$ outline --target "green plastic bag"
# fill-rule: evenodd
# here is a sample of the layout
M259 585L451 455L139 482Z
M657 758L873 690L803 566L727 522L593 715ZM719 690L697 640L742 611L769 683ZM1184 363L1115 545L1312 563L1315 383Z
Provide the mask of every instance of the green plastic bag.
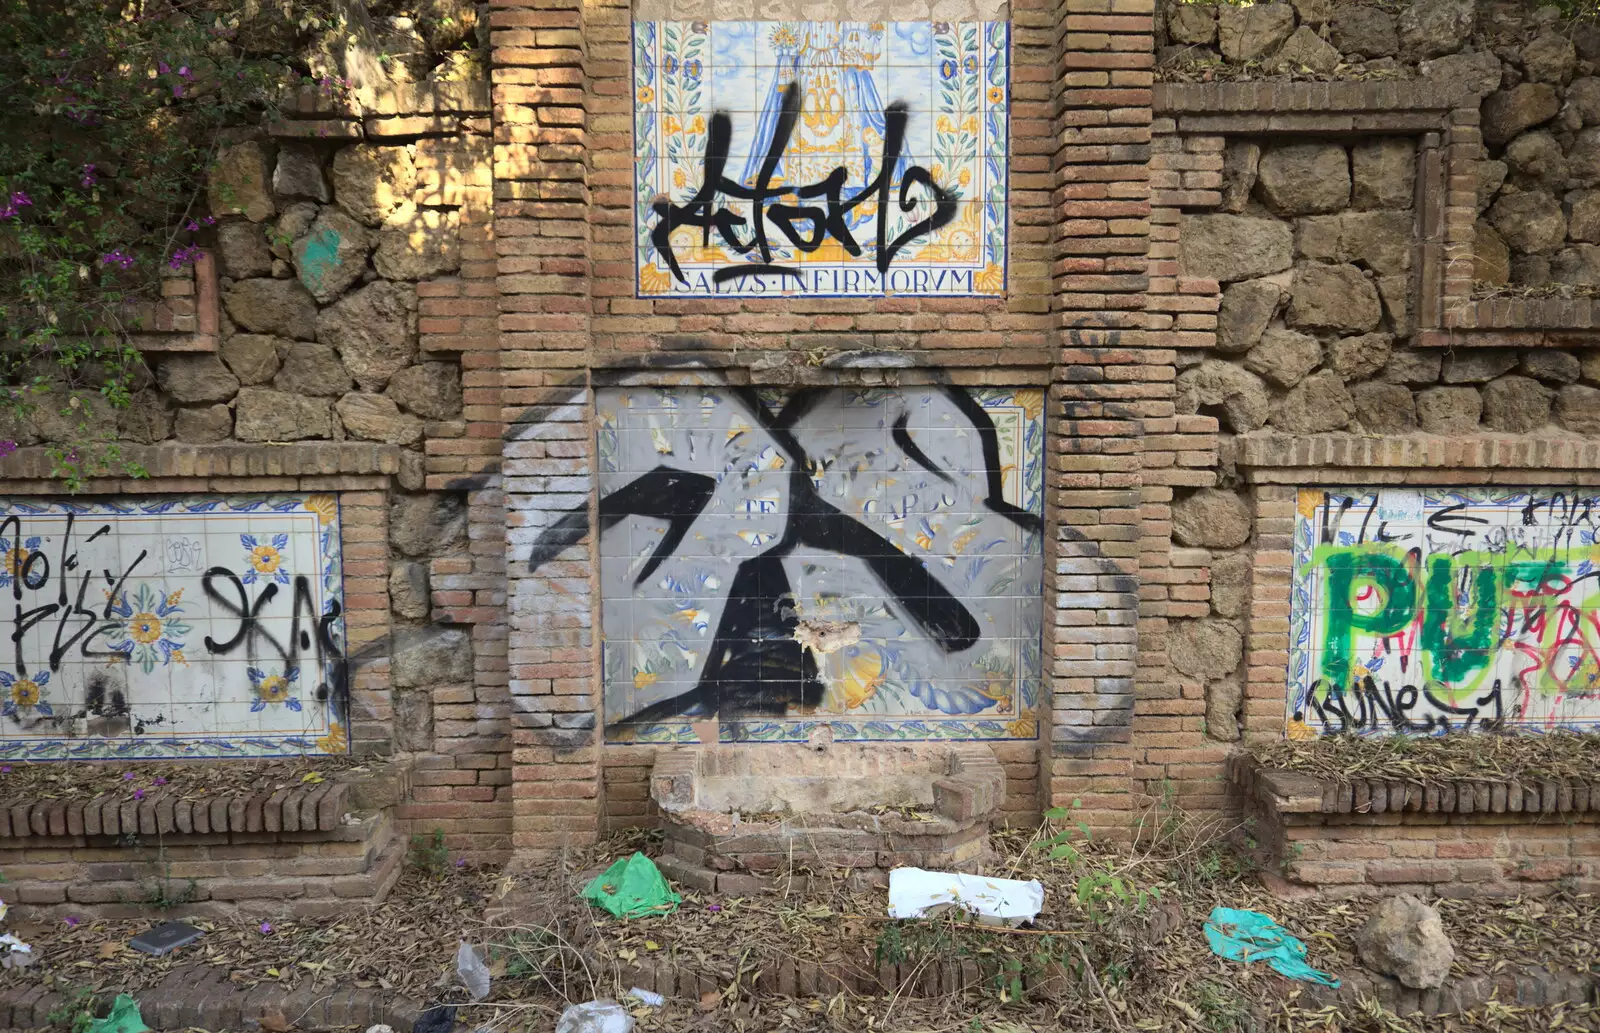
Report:
M88 1028L88 1033L145 1033L151 1029L143 1022L137 1002L125 992L116 997L109 1013L106 1018L93 1021Z
M1227 959L1245 962L1266 961L1274 970L1288 978L1317 983L1337 988L1341 983L1337 978L1310 967L1305 961L1306 949L1304 943L1288 933L1269 916L1256 911L1215 907L1203 929L1213 952Z
M585 886L580 895L591 903L620 918L675 912L682 899L671 887L654 863L642 853L635 852L631 857L620 859Z

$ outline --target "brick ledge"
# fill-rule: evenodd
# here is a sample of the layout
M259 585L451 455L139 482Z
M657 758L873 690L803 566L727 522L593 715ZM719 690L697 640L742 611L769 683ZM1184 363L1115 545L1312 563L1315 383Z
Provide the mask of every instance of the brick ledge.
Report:
M1528 822L1559 814L1570 820L1586 820L1588 814L1600 814L1600 782L1544 780L1534 784L1511 780L1458 779L1408 780L1381 778L1326 779L1301 773L1263 767L1254 756L1236 752L1227 761L1227 779L1247 798L1257 801L1273 816L1289 814L1360 815L1387 813L1520 815Z
M404 449L398 446L367 442L317 442L192 445L164 444L147 446L121 444L121 453L126 462L144 467L151 479L170 478L359 475L395 475L400 473ZM0 479L9 480L52 480L50 458L45 447L26 447L0 460Z
M1291 435L1268 432L1257 432L1240 436L1238 465L1243 468L1345 467L1367 469L1449 469L1454 468L1591 470L1600 469L1600 439L1585 439L1563 432L1546 437L1487 433L1464 438L1423 434L1371 436L1348 433Z
M1358 112L1443 112L1476 100L1477 95L1457 89L1449 89L1424 81L1415 80L1399 82L1291 82L1155 83L1152 103L1156 115L1243 113L1298 113L1322 115Z

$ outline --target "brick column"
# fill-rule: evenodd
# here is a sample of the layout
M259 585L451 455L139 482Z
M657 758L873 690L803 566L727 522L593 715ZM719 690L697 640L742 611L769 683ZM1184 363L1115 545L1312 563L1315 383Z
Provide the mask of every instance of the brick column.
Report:
M593 443L586 369L589 340L589 204L584 12L577 0L491 0L495 128L495 220L503 437L504 547L509 633L507 652L513 735L512 847L516 857L535 857L596 838L600 803L595 687L599 684L598 643L594 628L592 535Z
M1057 228L1053 305L1061 347L1051 395L1053 480L1051 558L1055 573L1052 721L1048 747L1050 804L1082 803L1081 817L1093 827L1114 833L1129 827L1138 608L1142 420L1164 404L1146 400L1164 393L1145 355L1142 312L1150 212L1148 178L1153 52L1153 0L1064 0L1057 12L1062 68L1056 118Z

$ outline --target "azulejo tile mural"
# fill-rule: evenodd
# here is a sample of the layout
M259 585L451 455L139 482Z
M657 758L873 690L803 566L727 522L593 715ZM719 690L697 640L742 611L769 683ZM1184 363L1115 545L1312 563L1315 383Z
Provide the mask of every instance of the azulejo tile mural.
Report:
M818 725L829 725L835 740L1026 739L1036 737L1042 673L1043 390L943 388L765 390L712 387L630 387L598 392L604 714L609 741L695 741L693 723L716 718L723 741L804 741Z
M1291 595L1288 734L1296 739L1343 732L1438 734L1509 729L1527 732L1600 729L1600 548L1594 539L1600 524L1600 499L1589 491L1384 488L1342 490L1303 489L1299 492Z
M0 664L0 758L38 760L140 757L213 758L345 753L348 748L348 694L343 645L342 567L337 499L332 495L229 495L57 501L0 497L0 591L7 634Z
M641 296L759 296L1000 295L1006 280L1009 23L1002 22L635 21L633 70L638 291Z

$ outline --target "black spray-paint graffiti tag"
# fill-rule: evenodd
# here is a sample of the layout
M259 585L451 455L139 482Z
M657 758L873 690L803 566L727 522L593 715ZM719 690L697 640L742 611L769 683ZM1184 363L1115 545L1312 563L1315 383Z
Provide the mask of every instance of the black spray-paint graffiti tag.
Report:
M44 667L54 676L72 658L105 666L129 663L133 644L115 641L126 633L126 621L117 611L124 603L128 583L150 555L143 549L121 570L86 568L74 579L82 564L74 543L76 516L69 511L54 565L44 547L34 547L23 520L15 514L0 521L0 538L17 543L0 561L14 606L8 618L11 657L8 667L17 680L31 677L23 641L30 631L53 619L55 625ZM268 581L252 601L240 576L224 566L213 566L203 574L202 589L220 611L211 624L216 631L229 616L238 622L231 635L219 641L210 634L202 640L209 655L230 656L242 646L249 660L274 659L293 669L309 654L319 662L312 666L328 675L317 683L315 699L333 705L336 718L348 711L348 666L335 633L343 609L332 599L326 613L318 614L308 578L295 577L287 644L265 627L262 614L279 592L278 586ZM97 672L86 679L82 706L67 714L40 713L54 717L89 718L127 714L129 701ZM92 543L111 532L111 524L101 524L82 541ZM95 584L105 603L97 609L85 604ZM215 587L219 580L231 586L233 599Z
M678 282L688 283L671 244L671 233L680 226L702 230L702 247L709 247L713 228L727 247L742 256L759 250L760 262L719 268L712 277L715 284L765 274L801 278L800 270L774 263L767 231L769 221L801 253L817 252L831 235L850 256L859 257L863 250L849 229L849 216L857 207L876 202L876 264L879 274L886 273L898 253L910 243L950 223L957 215L957 194L937 184L928 169L908 164L900 178L898 202L901 212L910 212L931 199L933 212L890 241L889 216L896 170L900 165L909 111L903 102L892 103L884 112L884 144L877 175L848 199L844 197L848 168L839 165L823 181L805 186L771 185L800 114L802 98L798 85L784 86L777 126L753 186L747 187L725 175L732 133L731 120L725 111L712 114L701 187L682 206L659 200L651 206L658 219L650 239ZM753 202L749 240L740 236L746 217L717 202L719 195ZM775 203L786 195L801 201L825 197L827 206ZM914 187L926 188L928 199L912 197ZM810 224L803 235L796 223Z

